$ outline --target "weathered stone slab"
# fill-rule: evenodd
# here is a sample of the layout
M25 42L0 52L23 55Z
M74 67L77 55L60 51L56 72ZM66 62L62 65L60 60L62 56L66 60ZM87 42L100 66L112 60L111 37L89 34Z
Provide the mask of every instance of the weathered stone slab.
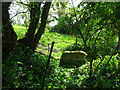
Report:
M60 65L73 65L78 63L78 64L84 61L85 56L87 56L87 54L83 51L65 51L65 53L64 51L60 60Z

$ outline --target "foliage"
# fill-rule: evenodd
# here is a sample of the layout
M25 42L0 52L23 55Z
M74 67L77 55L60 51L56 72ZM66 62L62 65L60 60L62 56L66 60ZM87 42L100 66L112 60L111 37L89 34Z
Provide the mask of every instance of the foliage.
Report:
M58 24L51 29L50 31L52 32L56 32L64 34L72 34L73 31L71 25L70 27L71 24L69 23L74 22L67 16L60 16L62 17L58 18Z
M11 52L8 58L3 66L3 87L4 89L9 87L10 88L34 88L40 88L42 83L44 72L46 64L48 58L39 54L40 53L31 54L31 50L30 52L29 49L22 50L22 48L18 47L12 52ZM51 59L50 66L46 80L45 84L45 88L58 88L73 87L72 82L73 80L76 86L77 84L76 80L72 79L75 77L75 78L79 76L75 75L77 76L74 76L74 73L76 73L77 67L75 70L59 67L59 61L57 60ZM12 68L9 68L10 67ZM69 76L70 75L72 76Z
M68 23L69 27L72 26L72 28L75 27L74 29L75 31L80 33L80 35L83 41L82 47L75 47L74 44L72 48L73 50L78 48L80 51L80 49L85 51L88 55L88 59L90 62L90 76L92 79L92 66L93 60L97 58L98 55L103 55L101 56L110 55L115 49L115 47L119 46L118 42L115 42L118 40L114 40L118 37L120 37L119 28L119 18L117 13L120 13L117 11L119 11L117 7L119 7L119 4L113 3L103 3L105 2L97 3L93 3L89 2L87 3L83 2L78 5L78 8L73 7L73 8L74 11L71 10L71 12L75 13L73 15L68 13L69 16L72 16L72 18L76 17L75 19L70 21L70 23ZM64 22L68 20L64 19L62 19L65 20L61 22ZM80 7L80 6L83 6L81 10ZM65 24L60 23L62 26ZM113 42L109 42L112 40L113 40ZM57 27L58 25L59 27L59 22L58 23ZM115 15L112 14L115 13ZM112 18L107 18L110 17ZM69 31L70 33L70 28ZM111 8L112 7L114 8ZM67 18L67 15L66 16Z
M24 49L20 47L16 47L16 49L12 52L10 54L7 60L6 59L3 65L2 63L3 73L3 89L12 88L41 88L41 86L43 79L45 69L48 57L43 55L40 55L42 54L37 52L33 53L27 48ZM63 89L68 88L66 89L75 88L86 88L91 87L91 82L89 79L89 75L90 69L89 67L90 63L88 62L77 68L78 67L70 68L66 68L59 66L60 61L59 60L51 59L50 62L50 66L48 71L47 72L47 76L45 80L45 84L44 89L53 89L51 88L58 89ZM107 66L107 67L101 77L96 83L93 87L96 88L110 88L108 87L115 88L119 88L120 81L119 74L117 77L107 80L106 79L110 74L115 72L118 67L118 61L115 56L114 56ZM69 44L73 44L73 40L72 36L68 35L64 35L57 33L49 32L49 30L46 30L46 31L41 39L40 44L43 40L45 42L41 43L47 46L48 45L46 44L53 40L55 40L56 41L55 46L53 49L54 52L54 50L55 47L63 48L69 46L65 44L59 47L59 43L56 43L61 41L62 44L69 40ZM96 77L100 72L101 71L108 60L109 58L108 54L106 57L105 55L104 61L100 64L99 69L95 72L94 77ZM97 66L100 61L102 56L100 56L95 60L93 62L93 71L95 70ZM76 43L71 49L69 47L69 50L73 50L73 48L74 46L74 50L80 50L80 47L81 45L76 46ZM53 54L56 58L57 53L58 54L58 56L63 52L58 53L53 52ZM51 38L50 40L46 40L50 38L48 37L52 37ZM17 29L19 30L21 31L21 29ZM16 31L16 32L21 33L17 31ZM63 40L64 37L64 42Z
M6 89L9 87L10 88L40 88L42 83L45 69L46 64L48 57L43 56L39 53L36 53L32 54L32 52L28 49L22 50L22 48L18 47L12 52L11 52L8 58L3 66L3 88ZM90 83L88 77L89 79L89 63L87 63L78 68L64 68L59 66L59 60L57 60L51 59L49 69L47 73L47 77L45 83L45 87L43 88L63 88L61 89L68 88L87 88ZM118 67L118 61L114 56L102 75L100 79L99 79L94 87L100 88L101 87L106 88L110 87L113 88L117 88L119 87L120 79L118 75L115 79L107 80L107 82L104 81L109 74L116 70ZM98 70L96 75L99 74L99 73L102 68L106 63L109 57L110 56L106 56L104 62L103 61L100 67L101 69ZM99 58L93 62L94 66L93 64L94 69L100 61L100 58ZM12 68L9 68L10 67Z
M68 13L59 17L58 21L59 21L57 25L52 29L49 31L46 27L46 30L42 36L40 41L36 50L38 52L33 52L28 48L26 48L16 47L14 51L11 52L9 56L2 65L3 69L3 87L4 89L11 88L16 88L20 87L25 88L41 88L42 83L45 69L48 57L46 56L48 55L43 55L38 51L46 53L48 54L48 43L50 44L50 42L55 41L55 45L53 51L53 56L58 59L51 59L50 62L50 66L48 71L47 72L47 76L45 80L45 84L44 89L55 89L88 88L120 88L120 76L119 72L116 77L108 78L112 74L116 73L117 70L119 70L119 53L115 52L110 61L103 72L101 74L101 72L111 56L111 55L119 43L119 22L118 10L119 4L115 3L103 3L105 2L97 3L87 3L83 2L78 5L78 8L72 8L68 9ZM66 50L77 50L81 51L81 50L85 51L88 55L86 63L79 67L75 66L71 68L67 68L59 66L60 61L59 59L62 54L61 53ZM25 27L20 27L22 28L21 30L19 26L14 26L15 30L18 34L19 37L23 37L23 35L25 31ZM75 44L75 39L74 41L72 35L66 35L66 33L72 34L71 33L73 32L77 33L79 32L80 33L80 37L78 37L78 42L79 43ZM98 79L94 85L94 82L99 75L101 76ZM81 10L80 6L84 6ZM21 32L23 28L24 30L23 32ZM49 32L53 30L55 32ZM98 68L98 66L99 62L100 64ZM59 34L62 33L64 34ZM102 62L100 61L103 60Z
M118 63L120 62L116 59L116 55L114 56L113 56L111 60L107 66L102 74L101 78L97 81L95 87L104 88L104 87L109 88L120 88L118 85L119 85L120 81L118 80L119 76L119 73L118 76L114 78L108 79L106 77L110 76L111 73L115 73L118 68ZM101 64L98 71L96 72L98 76L99 73L103 68L107 62L109 58L109 56L105 56L104 60ZM99 61L100 63L100 59L99 58L93 62L93 66L95 67L98 63Z
M83 40L83 45L81 46L85 46L84 49L88 49L88 47L91 51L89 52L95 52L95 50L98 51L102 49L100 48L104 49L104 45L107 44L105 45L109 48L105 49L109 51L111 50L109 49L114 47L118 45L108 41L115 41L117 43L116 40L118 37L119 28L117 28L117 26L119 22L116 16L118 11L119 10L115 9L115 8L120 5L116 3L103 3L105 2L99 3L85 3L83 2L79 4L77 8L76 7L68 8L66 13L61 17L58 20L58 24L50 30L52 31L59 32L59 33L72 34L72 32L79 34L80 32L81 37ZM81 6L83 6L82 10L81 7ZM110 53L106 53L106 55L108 54ZM115 13L115 15L112 14ZM112 18L109 18L110 17ZM111 46L108 46L109 45Z
M23 50L22 49L21 47L17 47L13 52L11 52L8 58L5 63L4 65L3 63L3 88L19 88L17 87L26 88L31 88L35 87L37 88L41 84L42 78L40 77L43 77L43 72L44 72L47 59L47 57L44 57L38 53L33 54L31 53L33 52L28 49L27 48Z

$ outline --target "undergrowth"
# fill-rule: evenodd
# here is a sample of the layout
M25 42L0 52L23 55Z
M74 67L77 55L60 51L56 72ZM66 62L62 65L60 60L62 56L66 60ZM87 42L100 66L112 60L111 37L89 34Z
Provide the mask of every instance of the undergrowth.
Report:
M11 52L9 56L2 65L3 71L3 89L12 88L41 88L41 85L43 81L44 72L45 72L46 65L48 58L47 56L44 56L37 52L33 53L27 48L24 50L23 51L21 47L17 47L14 51ZM65 89L66 88L86 88L90 87L91 83L89 79L89 62L88 62L84 64L80 67L68 68L64 68L59 66L59 60L51 59L49 68L47 72L47 76L46 76L44 89L53 88ZM118 61L115 56L114 56L107 67L104 72L100 78L93 87L96 88L110 88L108 87L115 88L120 88L120 75L119 75L113 79L113 78L106 81L105 80L108 75L109 77L109 74L115 72L115 71L118 67ZM110 56L107 56L103 59L105 59L100 66L98 71L96 72L95 77L99 74L102 68L106 63L109 57ZM95 68L100 61L100 58L97 59L93 61L93 68Z

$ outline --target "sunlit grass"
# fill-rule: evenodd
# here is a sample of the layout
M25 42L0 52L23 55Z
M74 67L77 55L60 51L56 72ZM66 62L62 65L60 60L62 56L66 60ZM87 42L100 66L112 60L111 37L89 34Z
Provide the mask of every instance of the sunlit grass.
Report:
M17 25L13 25L13 27L17 35L17 40L24 37L26 32L27 32L26 27Z
M54 51L52 55L57 58L60 58L62 54L63 51L67 46L72 45L76 42L75 37L74 40L72 35L70 35L62 34L54 32L50 32L48 31L50 30L46 29L44 34L42 36L39 42L39 44L45 47L47 47L45 48L41 47L41 46L36 49L37 50L41 51L47 54L48 52L49 51L45 49L48 47L48 44L51 44L53 40L55 42L53 50ZM26 27L17 25L13 25L13 27L18 37L16 38L19 39L24 37L26 32L27 32ZM78 39L78 43L82 42L81 41L81 39Z

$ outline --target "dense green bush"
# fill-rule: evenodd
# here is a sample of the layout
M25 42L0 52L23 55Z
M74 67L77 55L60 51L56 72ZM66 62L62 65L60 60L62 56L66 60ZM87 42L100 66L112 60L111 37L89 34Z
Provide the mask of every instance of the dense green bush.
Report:
M50 31L53 32L57 32L63 34L72 34L74 32L72 28L70 23L72 22L72 19L68 18L70 17L65 16L61 16L58 20L58 24L53 27Z
M20 87L23 88L27 88L40 87L40 86L42 79L41 77L43 77L43 73L45 69L47 57L42 56L38 53L34 53L34 54L28 49L27 48L23 50L22 49L21 47L17 47L13 52L11 52L8 58L5 62L2 67L3 69L3 88L16 88Z

